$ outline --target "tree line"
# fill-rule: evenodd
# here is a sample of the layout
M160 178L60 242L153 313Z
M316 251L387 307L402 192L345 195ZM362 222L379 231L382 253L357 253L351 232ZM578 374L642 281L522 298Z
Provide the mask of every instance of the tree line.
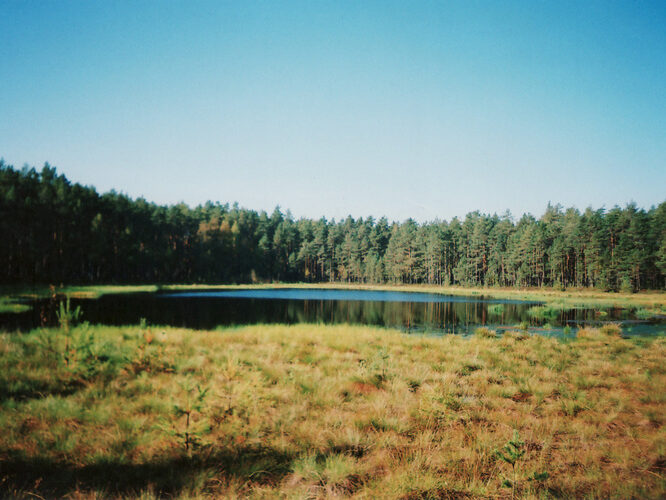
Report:
M407 283L478 286L592 287L605 290L635 291L642 289L660 289L666 287L666 201L646 211L632 204L607 210L587 208L584 212L549 204L540 219L526 213L516 221L508 212L500 216L473 212L460 219L419 224L410 218L400 223L370 217L340 220L298 218L277 208L270 214L209 201L192 209L184 204L163 206L112 191L101 195L92 187L71 182L47 163L39 172L33 168L15 169L0 159L0 284L184 283L242 283L268 281L298 282Z

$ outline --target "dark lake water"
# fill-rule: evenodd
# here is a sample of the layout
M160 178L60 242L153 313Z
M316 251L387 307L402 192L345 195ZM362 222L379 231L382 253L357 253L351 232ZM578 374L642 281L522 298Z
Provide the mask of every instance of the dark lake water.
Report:
M627 335L666 334L666 321L639 321L626 309L610 309L601 314L596 309L577 309L559 312L555 317L537 318L527 312L539 302L491 299L480 296L467 297L411 292L322 289L236 289L145 293L106 295L98 299L72 299L72 307L81 306L84 320L96 324L118 325L137 324L144 318L149 324L179 326L200 329L212 329L219 326L271 323L294 323L358 324L397 328L410 333L472 333L479 325L501 330L511 328L521 323L532 331L549 335L561 334L566 325L574 330L584 324L598 325L609 321L621 323ZM26 330L40 326L57 324L55 313L57 303L51 300L33 301L32 311L20 314L0 314L0 327L7 330Z

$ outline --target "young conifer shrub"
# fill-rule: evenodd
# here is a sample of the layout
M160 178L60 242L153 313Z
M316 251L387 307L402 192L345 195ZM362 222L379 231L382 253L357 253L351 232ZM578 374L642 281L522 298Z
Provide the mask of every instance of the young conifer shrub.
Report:
M72 310L69 294L64 301L60 301L59 305L59 309L56 314L60 328L67 334L68 334L72 326L74 326L81 318L82 314L79 306Z
M518 467L519 463L525 455L527 447L525 442L521 440L518 431L514 429L513 437L504 446L501 450L495 450L495 456L507 464L511 465L512 479L505 479L503 485L512 488L512 499L515 498L515 493L518 475L519 472ZM532 476L527 479L530 481L543 481L549 477L548 472L535 472Z

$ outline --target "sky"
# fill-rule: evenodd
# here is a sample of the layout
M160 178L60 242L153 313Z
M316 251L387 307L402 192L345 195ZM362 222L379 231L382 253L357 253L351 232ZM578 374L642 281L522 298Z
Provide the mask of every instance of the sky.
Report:
M618 1L370 1L103 1L0 0L0 158L14 167L52 165L72 181L95 186L100 193L112 189L162 204L185 202L192 206L212 200L270 212L278 205L298 218L386 217L399 221L411 217L419 221L452 218L476 210L486 213L542 214L548 202L580 208L607 208L632 202L647 209L666 200L666 1Z

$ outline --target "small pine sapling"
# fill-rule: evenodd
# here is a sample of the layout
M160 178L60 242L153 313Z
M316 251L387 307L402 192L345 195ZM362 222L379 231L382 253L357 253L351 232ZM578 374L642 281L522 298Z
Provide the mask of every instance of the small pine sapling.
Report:
M525 445L524 441L521 441L517 430L514 430L513 438L508 441L501 450L495 450L495 455L501 460L511 465L512 469L512 481L505 480L503 485L512 487L512 498L515 498L515 494L516 476L517 472L516 468L518 461L525 455Z
M64 301L60 301L59 305L59 309L56 314L60 328L67 334L69 333L71 327L75 325L77 321L81 318L82 314L79 305L75 309L71 309L71 304L69 294Z
M185 448L188 458L192 458L192 450L202 445L202 436L209 428L208 422L201 418L195 422L195 414L202 414L206 405L205 401L209 388L203 388L199 385L193 385L190 379L187 379L182 386L186 393L185 404L174 404L173 409L177 420L184 418L184 423L180 431L177 422L168 427L162 426L163 429L180 440Z
M58 310L56 313L60 329L65 333L65 344L64 359L66 366L70 366L71 357L75 354L70 351L70 328L81 318L82 314L79 305L74 309L71 308L70 296L66 296L66 301L60 301Z
M515 488L517 480L517 468L518 462L524 457L526 448L525 442L520 439L518 431L514 430L513 438L508 441L501 450L495 450L495 455L501 460L511 465L512 467L512 480L505 479L503 485L512 488L512 498L515 498ZM532 476L527 479L530 481L543 481L549 478L549 474L546 472L534 472Z

